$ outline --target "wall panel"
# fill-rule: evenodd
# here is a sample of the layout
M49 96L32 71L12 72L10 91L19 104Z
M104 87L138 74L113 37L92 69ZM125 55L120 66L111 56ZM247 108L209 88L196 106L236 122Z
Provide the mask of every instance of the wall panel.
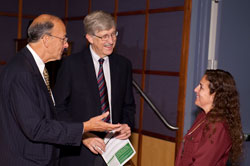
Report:
M146 4L147 0L128 0L130 1L126 0L128 1L124 0L119 0L118 5L119 3L118 11L121 12L130 11L145 10L146 8Z
M175 143L170 142L155 138L147 136L143 136L143 140L142 157L142 166L174 166L175 156Z
M23 13L25 14L36 15L34 16L39 15L43 13L53 14L59 17L64 17L65 13L65 5L64 1L60 0L46 0L38 1L32 0L34 1L28 0L30 1L24 0L23 1Z
M174 162L175 158L174 153L175 155L175 143L170 142L163 140L147 136L144 135L143 137L143 141L142 160L142 165L145 166L174 166ZM132 135L130 138L130 140L133 145L135 150L138 152L138 134L136 133L132 133ZM134 165L137 166L138 163L137 160L138 153L136 153L134 157L131 159Z
M27 34L28 27L31 23L33 20L32 18L28 19L23 18L22 21L22 38L27 38L28 37Z
M18 13L18 0L8 0L3 2L2 0L0 7L0 12L11 12Z
M85 36L84 36L85 34L83 26L83 22L82 20L78 20L76 21L72 21L68 22L67 27L67 35L69 39L70 42L73 42L72 49L72 53L74 53L78 52L82 50L86 47L86 43L87 43Z
M68 17L84 16L88 14L89 0L80 0L82 1L76 0L68 0Z
M147 66L147 70L152 70L173 71L178 72L180 68L181 49L182 43L183 16L184 12L169 12L167 13L150 14L149 19L149 30L148 45Z
M131 138L130 136L130 140L136 152L138 152L138 134L136 133L132 133ZM136 165L137 165L137 157L138 153L136 153L134 157L131 159L133 164Z
M142 62L143 56L144 42L145 20L145 16L143 15L137 15L135 16L118 16L117 22L119 35L118 36L116 49L118 53L123 55L129 59L130 59L133 65L133 69L142 69Z
M105 3L103 3L103 0L92 0L92 7L91 11L98 10L102 10L107 12L112 13L114 12L115 4L115 0L105 0Z
M17 25L18 21L17 18L13 17L0 17L0 22L5 24L1 26L0 27L1 44L0 51L1 55L0 57L0 61L4 61L8 62L15 54L15 43L14 39L18 38L17 37Z
M150 9L163 8L169 7L180 6L184 6L184 0L151 0L150 3Z
M166 119L170 123L175 126L176 124L176 120L177 116L176 112L177 108L178 95L179 77L160 76L158 75L148 75L147 74L145 83L146 85L145 90L149 97L152 101L158 108ZM155 133L161 134L167 136L175 137L175 131L173 131L167 128L164 124L147 104L145 104L144 109L143 126L143 130L149 131Z

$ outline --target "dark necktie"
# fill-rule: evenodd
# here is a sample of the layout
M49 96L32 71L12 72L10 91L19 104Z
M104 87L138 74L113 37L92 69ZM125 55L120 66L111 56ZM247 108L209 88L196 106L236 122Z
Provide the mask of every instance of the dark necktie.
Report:
M110 111L109 106L108 96L106 84L103 70L103 65L104 59L100 58L99 61L100 67L99 65L99 70L97 79L99 92L101 104L101 108L103 114L104 113L108 111ZM110 115L109 115L103 120L106 122L110 122Z

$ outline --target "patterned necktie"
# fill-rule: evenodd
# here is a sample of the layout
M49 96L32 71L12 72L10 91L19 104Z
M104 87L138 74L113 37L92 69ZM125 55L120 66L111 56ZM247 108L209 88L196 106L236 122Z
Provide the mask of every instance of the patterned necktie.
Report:
M103 70L103 65L104 59L100 58L99 61L100 67L99 65L99 70L97 79L99 92L101 104L101 108L103 114L104 113L108 111L110 111L109 106L108 96L106 84ZM110 115L109 115L104 119L102 119L106 122L110 122Z
M45 83L47 87L48 91L52 98L54 104L55 104L52 96L52 92L50 87L49 78L49 74L46 68L44 66L43 76L44 74Z

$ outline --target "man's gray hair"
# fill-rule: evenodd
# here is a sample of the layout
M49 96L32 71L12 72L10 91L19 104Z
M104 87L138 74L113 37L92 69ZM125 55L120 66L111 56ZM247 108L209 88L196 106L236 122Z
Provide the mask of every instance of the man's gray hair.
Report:
M114 18L114 17L107 13L103 11L94 11L86 16L83 21L85 32L87 34L93 35L98 32L105 30L108 30L114 27L116 28L116 24Z
M42 23L41 22L30 26L28 29L28 42L33 43L37 42L43 35L48 34L49 34L54 26L54 25L51 21L47 21Z

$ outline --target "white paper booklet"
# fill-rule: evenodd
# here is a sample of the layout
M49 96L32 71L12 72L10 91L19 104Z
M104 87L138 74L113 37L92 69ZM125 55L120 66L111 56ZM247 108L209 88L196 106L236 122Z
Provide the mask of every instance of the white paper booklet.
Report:
M136 152L135 151L132 145L129 140L130 139L122 140L114 138L112 133L109 133L104 139L104 141L106 145L106 150L102 155L103 159L104 159L108 166L122 166L134 156Z

